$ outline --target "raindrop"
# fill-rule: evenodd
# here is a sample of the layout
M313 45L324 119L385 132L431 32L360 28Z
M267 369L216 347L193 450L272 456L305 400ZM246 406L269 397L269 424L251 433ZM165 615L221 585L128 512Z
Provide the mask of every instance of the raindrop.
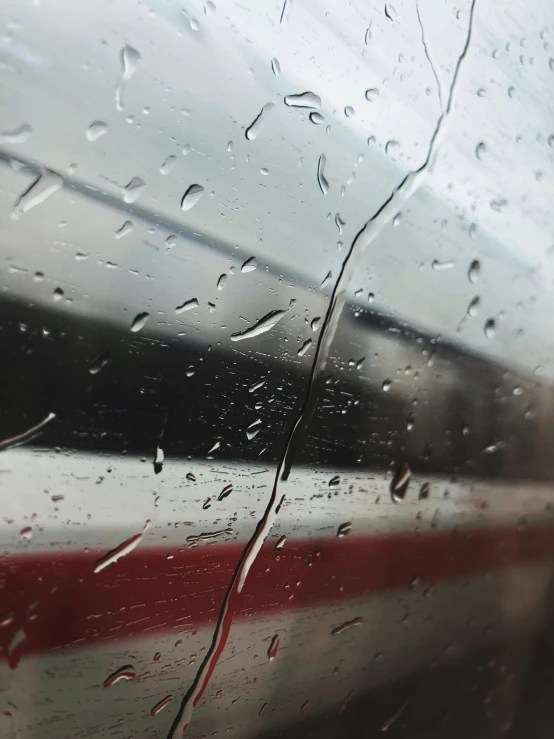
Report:
M321 106L321 98L310 91L307 91L302 93L285 96L284 101L287 106L299 108L307 108L319 110Z
M480 304L480 300L479 296L475 296L471 301L468 306L467 311L467 317L473 318L477 316Z
M162 164L160 168L160 172L162 175L166 175L173 169L177 162L177 157L174 155L169 155Z
M329 488L336 488L339 486L340 482L340 477L339 475L335 475L329 480L328 484Z
M275 545L275 549L276 551L280 551L284 546L286 542L287 537L283 535L279 539Z
M216 11L216 5L211 1L213 0L207 0L204 6L204 12L206 16L210 15Z
M241 272L243 273L247 273L256 270L257 266L257 261L255 257L251 257L244 262L241 267Z
M89 373L93 375L98 374L109 362L111 358L109 352L101 352L92 363L89 368Z
M347 621L336 627L331 630L331 636L337 636L351 628L359 626L363 624L363 617L357 617Z
M470 265L468 272L468 278L471 283L477 283L480 277L480 273L481 267L479 260L473 260Z
M421 487L419 493L419 499L422 500L426 499L429 497L430 489L430 484L429 482L425 482Z
M320 289L323 289L331 282L332 278L332 273L333 272L329 271L323 280L320 286Z
M554 134L552 134L548 136L547 142L550 148L554 147Z
M30 526L26 526L20 530L20 535L24 540L29 541L32 539L33 531L32 527Z
M144 327L150 316L149 312L140 312L134 319L131 328L131 332L138 332Z
M207 454L208 455L212 454L215 451L219 450L221 447L221 443L220 441L216 441L208 451Z
M60 288L56 288L53 293L53 298L55 301L59 301L63 299L64 295L64 291Z
M315 125L319 125L323 123L324 122L324 118L320 113L316 112L312 112L309 116L310 121Z
M284 310L275 310L267 314L255 324L251 327L242 332L238 332L231 335L231 341L236 342L255 337L268 331L272 328L287 314L289 309Z
M220 275L217 282L217 289L220 291L224 289L226 285L227 281L227 274L223 273L225 274Z
M450 260L450 261L441 262L437 260L433 260L432 265L431 265L433 270L438 271L453 268L455 265L454 261Z
M261 429L261 419L258 418L253 422L247 426L246 431L246 435L248 440L252 440L259 432Z
M379 90L376 88L370 88L365 91L365 97L368 101L372 102L376 100L379 96Z
M192 482L196 482L196 476L192 473L190 472L186 474L186 479Z
M385 148L385 152L387 155L392 157L397 155L400 149L400 145L398 141L394 140L391 140L386 143Z
M346 117L350 118L354 116L355 114L355 112L352 106L346 106L344 109L344 113Z
M385 3L384 13L387 18L392 21L398 21L399 17L397 12L393 6L389 3Z
M271 67L273 72L275 76L279 76L279 75L281 71L280 64L276 57L271 60Z
M115 233L115 239L121 239L133 230L134 224L132 221L128 220L123 223L123 224Z
M488 339L494 339L496 331L496 326L494 318L489 318L486 322L484 327L484 331L485 335Z
M390 389L392 384L390 379L386 379L382 384L382 389L384 392L388 392Z
M366 30L364 38L365 45L369 45L369 43L371 39L371 27L372 23L371 22Z
M108 688L119 682L126 682L135 678L136 676L136 670L132 665L128 664L120 668L111 674L104 680L103 687Z
M411 474L411 470L407 464L403 464L398 470L391 483L390 491L393 501L397 503L402 501L404 498L409 485Z
M187 190L183 196L181 202L181 207L183 211L187 211L194 207L198 202L202 196L204 189L201 185L197 184L192 184Z
M119 559L133 551L140 542L150 525L150 520L147 520L141 532L132 536L117 547L115 549L111 550L97 561L94 569L94 573L98 573L110 565L116 563Z
M253 384L249 389L250 393L254 392L264 386L266 381L263 379Z
M154 705L150 712L153 717L155 716L167 706L173 699L171 695L168 695L160 701Z
M349 521L339 525L339 526L337 530L337 537L341 538L346 536L351 533L352 527L352 523Z
M477 158L477 159L482 160L483 157L486 152L486 146L484 142L479 142L481 143L478 143L475 149L475 154Z
M16 219L20 218L24 213L41 204L54 193L63 187L63 179L59 174L51 170L45 169L43 173L37 177L31 185L20 195L15 204L12 213L12 217Z
M121 51L120 60L121 58L122 72L121 77L116 89L115 97L116 107L119 111L123 110L122 94L124 82L130 80L137 70L138 64L141 59L140 53L136 49L126 44Z
M7 144L15 144L24 143L32 135L33 131L30 125L25 123L10 131L0 132L0 143Z
M177 243L177 236L175 235L170 235L166 238L165 243L167 249L172 249Z
M311 330L315 332L319 330L321 319L320 317L315 317L311 322Z
M299 357L302 357L306 355L309 349L312 344L312 339L310 338L303 343L301 347L298 351L297 353Z
M268 116L275 107L274 103L271 102L264 105L258 115L246 130L245 135L248 140L254 140L262 130L266 123Z
M477 226L475 223L471 223L468 230L468 235L469 233L470 238L475 239L477 234Z
M280 640L278 634L275 634L272 638L267 653L268 658L271 662L276 657L278 652Z
M344 234L343 233L343 227L347 224L341 218L339 213L338 212L335 216L335 223L338 229L340 235Z
M176 307L175 312L179 314L193 309L199 307L199 301L195 298L186 301L181 305Z
M129 204L133 203L137 200L145 186L145 182L141 178L137 177L133 177L128 184L124 187L123 196L124 202Z
M94 142L102 136L107 133L108 129L108 125L102 121L94 121L88 128L86 132L86 137L89 141Z
M229 496L233 489L233 484L229 484L225 486L221 492L218 497L218 501L222 501L223 500L227 497Z
M402 213L400 212L393 217L392 222L393 227L396 227L401 223L402 219Z
M155 474L161 473L163 467L164 459L164 453L163 449L159 446L157 446L156 451L155 457L153 465Z
M317 172L317 178L318 184L323 194L326 195L329 190L329 185L324 175L324 170L326 163L326 158L323 153L319 158Z

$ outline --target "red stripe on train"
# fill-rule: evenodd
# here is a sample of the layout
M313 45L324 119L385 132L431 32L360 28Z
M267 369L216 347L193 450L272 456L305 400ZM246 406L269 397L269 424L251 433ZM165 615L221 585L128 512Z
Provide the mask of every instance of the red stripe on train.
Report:
M178 634L215 623L227 587L244 545L219 543L192 548L139 548L95 575L94 570L99 552L66 552L8 555L0 558L1 598L0 652L14 667L22 655L99 643L103 641L152 635L159 632ZM265 543L241 593L236 617L243 619L291 609L349 600L356 597L408 586L415 577L426 583L502 569L515 564L554 558L554 525L539 525L527 528L500 528L459 533L412 533L289 541L276 553L273 542Z

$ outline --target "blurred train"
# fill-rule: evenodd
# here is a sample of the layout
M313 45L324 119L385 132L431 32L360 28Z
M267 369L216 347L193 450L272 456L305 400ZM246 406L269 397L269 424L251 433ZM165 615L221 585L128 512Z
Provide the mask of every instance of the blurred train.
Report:
M552 232L552 10L537 3L351 3L344 7L328 2L100 2L74 10L61 1L6 3L0 12L0 97L4 114L0 136L0 497L0 737L124 737L334 737L391 734L399 737L546 736L551 730L552 580L554 552L554 344Z

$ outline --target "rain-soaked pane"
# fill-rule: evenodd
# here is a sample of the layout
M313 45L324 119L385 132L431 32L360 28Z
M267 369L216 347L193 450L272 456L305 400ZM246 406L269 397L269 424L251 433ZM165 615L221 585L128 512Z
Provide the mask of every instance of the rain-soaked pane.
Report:
M146 0L4 0L0 13L0 738L78 739L88 737L356 738L389 733L401 739L552 736L554 635L552 584L554 553L554 9L549 3L500 0L351 0Z

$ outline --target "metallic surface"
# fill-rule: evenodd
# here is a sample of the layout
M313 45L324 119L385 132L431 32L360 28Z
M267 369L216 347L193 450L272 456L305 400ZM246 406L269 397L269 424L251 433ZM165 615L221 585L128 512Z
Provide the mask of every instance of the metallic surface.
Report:
M434 2L175 2L24 0L0 8L0 496L0 641L1 737L37 737L209 735L322 737L388 731L415 737L524 735L531 714L542 731L541 676L546 668L532 654L550 654L554 411L553 179L553 10L544 3Z

